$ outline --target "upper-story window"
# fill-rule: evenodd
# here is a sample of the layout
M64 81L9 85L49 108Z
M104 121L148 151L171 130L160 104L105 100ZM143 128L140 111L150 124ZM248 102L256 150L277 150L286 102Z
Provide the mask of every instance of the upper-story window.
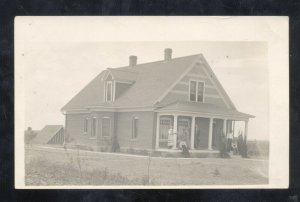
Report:
M107 81L106 84L106 101L108 102L113 101L113 90L112 81Z
M204 82L192 80L190 81L189 96L189 100L193 102L203 102L204 100Z

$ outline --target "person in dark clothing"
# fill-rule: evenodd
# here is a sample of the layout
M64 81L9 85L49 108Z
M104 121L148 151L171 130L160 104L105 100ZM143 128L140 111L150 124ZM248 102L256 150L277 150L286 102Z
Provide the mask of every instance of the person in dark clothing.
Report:
M224 134L222 134L220 138L221 138L220 141L220 157L223 158L228 158L230 157L227 152L227 140Z
M248 158L247 153L247 144L244 140L242 146L242 151L241 156L244 158Z
M181 142L180 143L180 149L181 147L183 157L188 158L190 157L190 154L188 148L186 144L187 143L183 141Z
M183 145L182 148L182 153L185 158L189 158L190 156L189 150L188 149L186 145Z
M240 155L242 155L243 151L242 152L243 148L243 141L244 143L243 137L241 132L239 132L237 143L237 148L239 156Z

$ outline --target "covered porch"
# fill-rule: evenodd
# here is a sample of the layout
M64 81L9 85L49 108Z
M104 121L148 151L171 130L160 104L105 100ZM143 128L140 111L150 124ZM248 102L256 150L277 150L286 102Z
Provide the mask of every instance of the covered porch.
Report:
M157 110L156 137L155 146L156 150L166 151L167 150L172 151L180 149L180 142L184 141L191 152L198 152L209 151L213 152L219 150L221 135L224 134L226 138L233 138L238 136L235 126L237 121L240 122L244 122L243 134L244 142L247 139L249 118L254 116L239 112L235 110L223 109L209 104L197 103L175 103L177 104L170 105ZM174 129L176 135L174 139L174 143L172 147L168 146L169 129Z

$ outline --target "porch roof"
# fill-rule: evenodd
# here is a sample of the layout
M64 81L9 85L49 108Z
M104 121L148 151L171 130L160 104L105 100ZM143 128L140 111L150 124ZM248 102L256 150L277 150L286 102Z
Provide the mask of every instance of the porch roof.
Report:
M222 115L235 117L248 118L254 118L255 116L237 111L237 110L220 107L212 104L196 102L189 102L180 101L173 103L163 107L160 107L156 110L159 112L167 112L172 111L196 113L201 113L215 115Z

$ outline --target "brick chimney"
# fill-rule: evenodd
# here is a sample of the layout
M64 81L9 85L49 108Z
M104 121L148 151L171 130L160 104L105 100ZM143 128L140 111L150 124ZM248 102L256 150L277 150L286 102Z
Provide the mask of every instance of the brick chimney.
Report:
M171 60L172 58L172 49L168 48L167 47L164 51L164 60L167 61Z
M137 65L137 56L132 55L130 56L129 57L129 66L132 67Z

